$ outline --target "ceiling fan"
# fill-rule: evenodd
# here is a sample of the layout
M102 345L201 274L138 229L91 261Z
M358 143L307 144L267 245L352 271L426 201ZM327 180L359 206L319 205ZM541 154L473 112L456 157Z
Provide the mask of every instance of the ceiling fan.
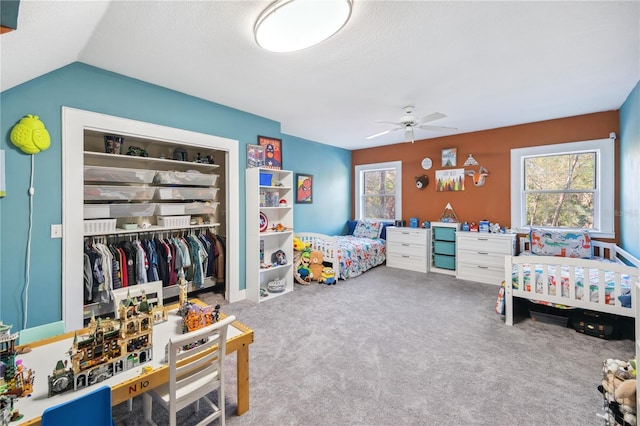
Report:
M401 117L399 122L381 121L375 121L378 123L386 123L400 126L366 137L366 139L371 139L377 137L399 130L404 130L405 134L405 139L408 141L414 142L414 128L436 131L452 131L458 129L451 127L428 125L427 123L446 117L446 115L438 112L427 115L419 119L413 115L414 107L412 106L406 106L403 108L405 115Z

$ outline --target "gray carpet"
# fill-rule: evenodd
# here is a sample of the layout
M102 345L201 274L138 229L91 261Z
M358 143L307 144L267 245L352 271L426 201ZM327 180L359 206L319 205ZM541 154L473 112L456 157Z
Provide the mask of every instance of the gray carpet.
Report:
M602 361L606 358L630 359L635 355L632 339L609 341L577 333L573 329L530 320L523 311L514 327L505 327L503 318L494 312L498 287L461 280L437 273L421 274L381 266L358 277L330 286L319 284L296 287L293 293L257 305L246 301L222 306L224 310L255 330L255 341L250 347L250 410L239 418L235 413L235 357L226 358L227 425L603 425L596 414L601 412L602 399L596 388L600 382ZM139 396L134 401L134 412L129 414L124 403L113 409L117 425L142 425L142 402ZM181 414L178 425L191 425L202 416L187 408ZM166 424L166 415L159 409L154 411L154 419L160 424ZM201 295L202 299L215 301L215 295Z

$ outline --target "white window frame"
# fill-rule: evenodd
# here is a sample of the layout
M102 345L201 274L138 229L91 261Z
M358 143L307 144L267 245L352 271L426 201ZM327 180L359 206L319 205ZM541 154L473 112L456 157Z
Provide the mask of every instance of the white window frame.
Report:
M587 152L596 152L596 158L596 191L594 195L594 227L589 231L592 236L600 238L615 238L615 216L614 212L615 200L615 148L614 139L604 139L538 146L511 150L511 228L523 232L528 232L530 228L526 223L525 210L526 198L523 191L524 179L524 161L528 157L558 155Z
M396 215L395 220L399 220L402 216L402 161L394 161L392 162L376 163L360 165L355 166L355 192L356 200L355 205L356 215L356 219L362 219L362 213L364 210L363 203L364 179L362 178L365 172L380 170L387 170L394 169L396 179L395 186L396 190L395 197L395 209Z

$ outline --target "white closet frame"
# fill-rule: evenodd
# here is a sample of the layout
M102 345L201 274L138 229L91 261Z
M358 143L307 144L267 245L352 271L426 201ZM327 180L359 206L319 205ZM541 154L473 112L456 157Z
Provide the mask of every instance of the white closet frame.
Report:
M83 240L84 236L83 217L83 197L84 131L88 130L187 145L226 152L226 211L225 215L227 233L225 298L231 303L245 299L245 290L239 290L239 257L240 249L239 221L240 217L239 196L239 142L236 140L134 120L66 107L62 107L62 221L63 227L62 250L62 313L67 331L83 328Z

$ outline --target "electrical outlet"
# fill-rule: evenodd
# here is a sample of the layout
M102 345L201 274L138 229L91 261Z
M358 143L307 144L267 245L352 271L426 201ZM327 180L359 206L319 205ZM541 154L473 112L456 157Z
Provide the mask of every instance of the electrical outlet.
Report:
M51 225L51 238L62 238L62 225L60 224L53 224L55 225Z

